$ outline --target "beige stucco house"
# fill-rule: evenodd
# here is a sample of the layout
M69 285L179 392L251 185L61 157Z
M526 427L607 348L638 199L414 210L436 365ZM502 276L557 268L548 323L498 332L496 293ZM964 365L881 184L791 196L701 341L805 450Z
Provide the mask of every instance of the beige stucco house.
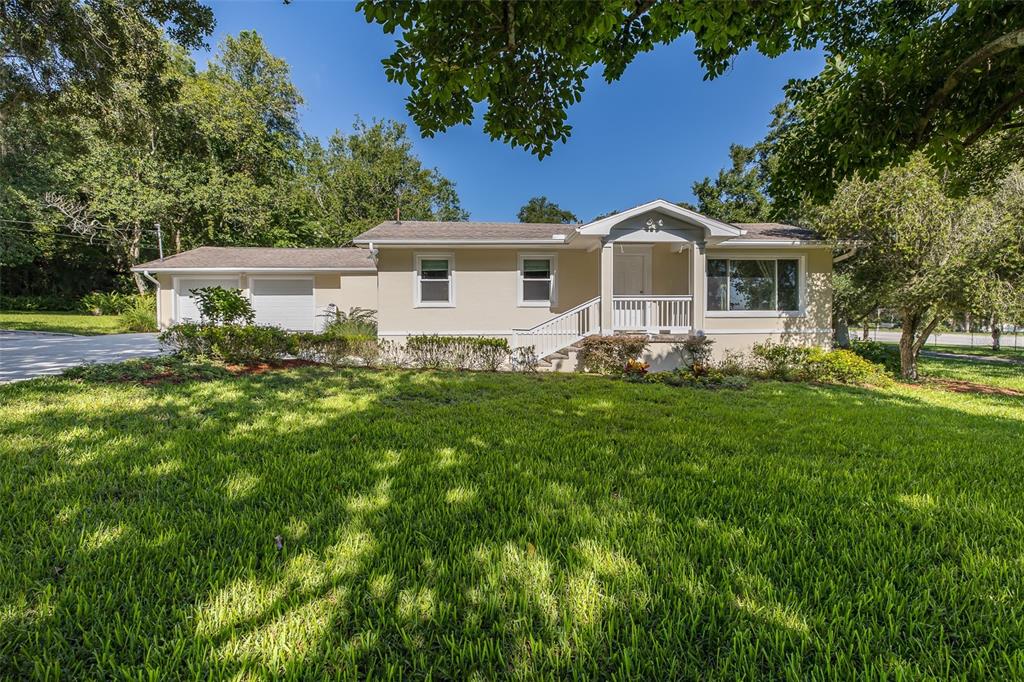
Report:
M319 317L331 304L345 310L355 307L377 309L379 336L398 341L415 334L504 336L515 346L533 345L541 357L551 357L557 369L572 367L561 351L588 335L633 332L651 335L650 359L656 369L670 365L670 347L681 335L703 334L716 339L716 352L747 348L764 339L827 346L831 340L832 248L807 229L777 224L726 224L661 199L581 225L468 222L385 222L356 237L355 248L320 249L200 248L136 267L159 285L158 314L161 326L198 316L189 292L203 286L239 287L253 302L257 321L293 329L316 329Z

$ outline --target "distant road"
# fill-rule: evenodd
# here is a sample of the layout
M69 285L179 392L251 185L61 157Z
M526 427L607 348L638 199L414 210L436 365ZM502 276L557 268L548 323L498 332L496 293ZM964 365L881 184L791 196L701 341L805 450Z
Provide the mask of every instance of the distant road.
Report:
M973 343L971 334L961 333L947 333L931 334L926 345L937 345L986 347L991 345L991 334L978 332L973 335ZM900 335L899 331L872 331L869 336L873 340L895 343L899 341ZM1014 334L1004 333L1001 340L1003 348L1014 348ZM1016 341L1018 348L1024 349L1024 333L1018 333ZM850 327L851 338L862 338L860 330Z

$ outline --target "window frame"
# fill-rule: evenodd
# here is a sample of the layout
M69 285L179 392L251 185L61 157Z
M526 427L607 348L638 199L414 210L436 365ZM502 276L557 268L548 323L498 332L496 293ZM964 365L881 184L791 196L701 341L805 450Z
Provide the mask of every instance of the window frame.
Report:
M728 318L732 317L769 318L794 318L806 316L806 254L785 254L773 253L769 254L732 255L728 254L705 255L705 264L703 281L705 317ZM711 260L737 261L742 260L765 261L775 261L775 290L776 306L778 302L778 285L777 262L781 260L797 260L798 274L798 308L793 310L712 310L708 307L710 302L707 263ZM728 294L731 290L731 286L727 281L727 307L728 305ZM731 266L727 266L727 273L731 270Z
M414 254L413 291L413 300L415 308L452 308L456 306L455 266L454 253L418 253ZM422 301L422 264L424 260L446 260L448 264L448 301ZM443 281L434 279L429 281Z
M519 307L540 307L549 308L557 305L557 254L551 253L519 253L517 263L517 303ZM550 283L549 296L548 300L524 300L525 260L545 260L549 261Z

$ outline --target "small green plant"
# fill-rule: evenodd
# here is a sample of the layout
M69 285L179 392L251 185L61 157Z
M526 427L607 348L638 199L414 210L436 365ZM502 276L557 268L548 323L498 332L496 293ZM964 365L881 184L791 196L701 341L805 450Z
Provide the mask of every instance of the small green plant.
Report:
M535 345L519 347L512 350L509 360L512 370L516 372L531 373L538 371L539 359L536 353Z
M623 376L629 381L638 382L642 382L647 375L650 365L642 360L630 358L626 363L623 369Z
M79 308L93 315L118 315L125 311L132 303L132 297L118 292L92 292L82 297Z
M811 348L807 347L783 344L769 340L754 345L752 351L754 369L766 378L789 381L802 379L805 368Z
M253 324L255 315L251 302L237 289L227 289L217 286L193 290L192 294L195 299L203 321L210 324Z
M707 374L711 366L712 347L715 342L705 336L691 335L682 342L674 345L673 350L679 357L683 367L696 376Z
M577 357L579 371L592 372L615 376L621 376L628 361L640 358L648 346L648 340L646 336L634 335L619 335L615 336L592 336L584 339Z
M378 328L376 318L377 311L354 306L347 313L332 303L324 313L318 316L326 320L323 329L323 333L345 336L376 336Z
M185 322L172 325L158 336L158 340L163 347L169 349L176 355L187 358L194 358L209 357L211 353L209 339L204 332L206 326L199 323Z
M130 304L121 312L121 325L127 332L154 332L159 330L156 317L156 299L154 295L137 295L130 298Z

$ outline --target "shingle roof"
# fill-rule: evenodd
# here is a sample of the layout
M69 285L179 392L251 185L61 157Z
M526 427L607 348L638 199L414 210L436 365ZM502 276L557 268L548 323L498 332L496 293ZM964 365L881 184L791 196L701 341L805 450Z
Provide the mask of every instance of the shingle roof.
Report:
M139 265L132 269L140 270L230 268L272 269L279 268L308 268L312 270L376 270L375 264L368 249L358 248L275 248L253 247L217 247L205 246Z
M732 223L736 226L746 230L747 234L739 238L744 240L749 239L790 241L793 240L822 240L822 236L810 229L778 223Z
M439 241L483 240L506 240L510 241L531 240L552 240L553 235L568 235L575 231L577 224L495 222L389 221L380 224L356 237L355 242L424 240Z

